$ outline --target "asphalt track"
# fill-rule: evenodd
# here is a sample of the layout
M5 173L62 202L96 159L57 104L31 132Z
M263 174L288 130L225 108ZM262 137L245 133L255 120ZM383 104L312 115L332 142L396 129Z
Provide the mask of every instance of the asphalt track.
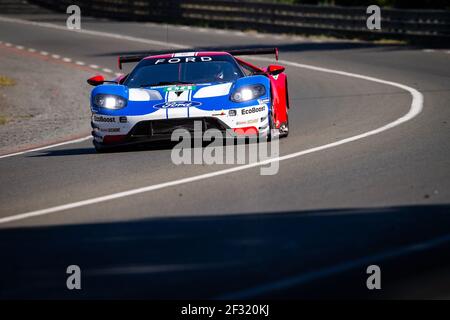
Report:
M0 159L0 224L4 261L12 262L2 270L15 274L3 282L2 297L73 296L61 288L58 279L66 275L51 276L67 264L84 264L93 280L111 283L113 274L128 281L138 274L153 284L146 286L139 280L127 290L104 292L98 282L82 294L88 297L142 296L155 298L180 297L273 297L275 293L302 297L321 296L322 290L331 296L345 292L351 296L361 296L361 287L340 291L322 279L356 268L358 272L339 276L339 283L365 281L364 265L397 257L390 270L393 279L404 282L397 275L407 269L413 274L420 270L440 270L429 291L422 288L417 296L448 297L449 292L436 290L437 284L448 283L448 250L450 185L450 54L443 51L425 52L418 48L340 41L314 42L297 38L254 35L224 31L87 19L82 22L83 32L67 31L60 15L11 16L0 18L0 40L69 57L116 71L116 56L120 54L188 48L218 47L278 46L289 77L290 111L290 136L280 141L280 157L285 156L276 175L262 177L259 166L223 171L237 166L213 165L173 165L170 148L155 147L118 153L97 154L88 140ZM413 291L392 286L389 294L396 296L414 295ZM373 131L399 120L404 119L386 130ZM305 281L320 281L310 288L303 285ZM35 264L34 273L23 266L28 263ZM430 261L422 269L416 261ZM35 292L36 288L46 288L45 294ZM34 289L24 285L35 280ZM269 61L253 60L263 66ZM187 271L191 281L182 280ZM417 246L434 250L409 249ZM408 262L408 253L417 259ZM117 258L117 247L123 255ZM330 70L352 73L339 74Z

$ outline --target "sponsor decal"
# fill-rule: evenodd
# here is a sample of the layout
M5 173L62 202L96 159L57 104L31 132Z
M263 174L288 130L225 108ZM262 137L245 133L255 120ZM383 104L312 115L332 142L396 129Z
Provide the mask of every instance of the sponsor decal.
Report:
M106 128L104 129L100 129L101 132L110 132L108 133L120 132L120 128Z
M213 116L224 116L225 114L225 112L223 111L220 113L215 113L211 115Z
M158 109L177 108L183 108L196 107L201 105L201 103L200 102L190 101L173 101L171 102L167 102L158 104L153 106L153 107Z
M100 122L115 123L116 121L117 120L113 117L107 117L96 115L95 116L94 114L93 119L95 122Z
M181 86L173 86L165 88L164 91L170 92L173 91L177 92L182 91L194 90L197 87L193 85L183 85Z
M246 109L242 109L241 111L242 115L250 114L264 111L266 110L266 106L264 105L260 106L255 106L251 108Z
M183 57L194 56L198 53L196 52L180 52L182 53L177 53L173 54L173 57Z
M236 125L253 124L254 124L258 122L258 119L251 119L253 120L243 121L236 122Z
M120 117L119 118L119 122L122 123L127 123L127 117L126 116L122 116Z

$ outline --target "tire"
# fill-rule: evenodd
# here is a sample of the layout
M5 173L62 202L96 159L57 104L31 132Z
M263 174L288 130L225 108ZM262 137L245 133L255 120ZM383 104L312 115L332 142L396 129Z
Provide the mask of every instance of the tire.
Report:
M280 138L284 138L288 136L289 132L289 123L288 114L287 116L287 121L281 124L280 129ZM282 129L283 127L285 128L284 130Z
M286 92L286 103L285 101L286 107L286 122L282 123L280 127L280 138L287 137L289 133L289 119L288 115L289 105L289 100L288 87L287 78L286 80L285 88ZM284 127L285 129L283 130L282 128Z
M267 135L267 140L268 142L272 141L272 130L275 126L274 121L272 114L272 112L270 112L269 117L269 131Z
M113 150L113 148L109 147L107 147L99 142L93 141L93 144L95 149L97 153L105 153L112 152Z

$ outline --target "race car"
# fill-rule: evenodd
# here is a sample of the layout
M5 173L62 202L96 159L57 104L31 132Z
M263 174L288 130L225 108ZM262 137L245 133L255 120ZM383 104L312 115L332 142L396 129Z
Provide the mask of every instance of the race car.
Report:
M202 131L213 128L230 135L257 135L269 138L287 136L289 132L288 110L289 104L287 78L284 67L279 65L270 65L265 68L258 67L238 57L243 55L274 54L278 61L278 50L274 48L263 48L225 51L182 52L166 54L148 54L129 56L119 56L118 61L120 70L123 63L138 62L131 72L108 82L101 74L88 79L88 83L94 86L90 99L92 115L91 122L94 147L99 151L103 151L109 148L138 143L145 143L160 140L170 140L175 129L185 129L191 132L200 125Z

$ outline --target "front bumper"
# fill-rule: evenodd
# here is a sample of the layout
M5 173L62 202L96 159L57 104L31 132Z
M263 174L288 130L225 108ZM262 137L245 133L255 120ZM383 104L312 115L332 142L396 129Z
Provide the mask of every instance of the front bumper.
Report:
M224 133L224 137L231 137L249 132L263 135L269 133L269 106L266 104L260 104L250 107L235 109L234 115L227 110L208 111L191 108L190 112L191 117L183 117L167 118L167 112L162 112L139 116L113 116L96 113L92 114L92 119L91 123L94 140L96 144L111 145L132 144L137 143L166 140L170 141L175 130L178 129L183 129L190 133L193 138L198 138L198 134L202 135L206 131L210 129L215 129ZM254 130L247 130L250 128Z

